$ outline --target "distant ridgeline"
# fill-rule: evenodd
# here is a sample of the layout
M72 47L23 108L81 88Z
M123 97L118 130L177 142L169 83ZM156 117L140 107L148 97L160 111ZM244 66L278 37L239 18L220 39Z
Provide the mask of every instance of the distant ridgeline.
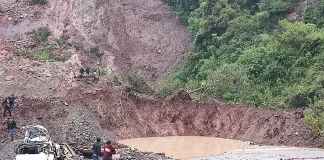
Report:
M324 124L324 114L324 16L324 0L310 0L306 1L296 0L165 0L174 9L192 34L194 41L194 48L193 52L184 66L172 75L161 91L161 94L166 95L179 88L183 88L194 91L193 96L200 100L208 98L219 98L229 102L244 103L254 105L259 107L270 106L274 108L285 108L289 107L300 108L307 108L306 120L318 133L324 128L319 124ZM292 14L299 18L291 18Z

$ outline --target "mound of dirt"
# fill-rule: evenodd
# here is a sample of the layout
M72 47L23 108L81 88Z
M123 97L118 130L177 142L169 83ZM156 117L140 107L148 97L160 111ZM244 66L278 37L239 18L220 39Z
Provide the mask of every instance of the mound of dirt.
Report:
M118 149L117 154L121 155L120 156L120 160L173 160L175 159L166 156L165 154L161 153L159 154L157 153L141 152L135 149L128 148L124 148L119 150Z

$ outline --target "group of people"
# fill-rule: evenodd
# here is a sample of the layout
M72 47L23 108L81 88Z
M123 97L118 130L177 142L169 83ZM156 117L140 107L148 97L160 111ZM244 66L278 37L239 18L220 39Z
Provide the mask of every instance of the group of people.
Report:
M79 69L79 77L82 78L87 77L100 76L100 70L99 68L95 68L85 67L86 68L82 67Z
M3 117L5 118L9 113L9 117L7 121L7 128L9 135L11 139L11 141L13 141L16 134L17 124L15 120L13 115L15 111L16 103L16 101L17 97L13 94L4 99L2 103L3 109Z
M102 145L101 138L97 138L96 144L95 142L93 145L92 150L92 154L93 160L99 160L101 156L102 158L102 160L112 160L113 153L114 154L116 154L116 150L115 149L112 145L111 141L107 141L104 145Z
M86 75L89 76L90 76L91 72L91 69L88 67L85 68L81 67L79 71L79 77L82 78L86 76Z
M4 109L3 116L6 117L8 112L9 114L9 116L7 122L7 129L12 142L14 139L16 134L17 124L15 120L13 115L15 110L16 105L16 101L17 97L16 96L12 94L11 96L7 97L6 97L2 103ZM93 145L92 150L93 160L99 160L101 156L102 158L102 160L112 160L112 155L117 153L115 149L112 145L111 141L107 141L104 145L102 145L101 138L97 138L96 142Z

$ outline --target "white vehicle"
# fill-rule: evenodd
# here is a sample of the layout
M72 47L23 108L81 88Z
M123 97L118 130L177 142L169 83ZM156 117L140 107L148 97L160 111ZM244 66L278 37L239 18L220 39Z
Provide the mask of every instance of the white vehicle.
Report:
M16 150L16 160L56 160L57 155L55 152L56 149L50 144L39 144L33 143L35 144L20 144Z
M26 131L24 141L23 143L18 145L15 152L16 152L16 160L71 160L73 159L75 154L71 148L66 144L64 144L60 145L52 142L47 130L47 129L42 126L38 125L36 126L31 126L25 127Z
M24 143L28 144L35 143L51 143L51 140L48 132L46 128L42 126L38 125L34 126L31 126L25 127L26 129L24 141Z

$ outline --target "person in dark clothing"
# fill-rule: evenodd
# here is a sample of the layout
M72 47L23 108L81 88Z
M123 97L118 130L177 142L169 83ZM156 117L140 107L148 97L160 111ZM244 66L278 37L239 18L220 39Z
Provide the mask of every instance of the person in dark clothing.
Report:
M2 103L2 105L4 109L3 113L3 117L6 117L7 115L8 112L10 116L12 116L10 108L8 104L8 102L6 98Z
M82 78L84 77L85 70L82 66L79 71L80 73L79 77L80 75L80 78Z
M88 67L86 67L85 71L88 77L90 74L90 68Z
M101 154L101 139L99 138L97 138L97 140L95 144L93 144L92 151L93 155L92 156L93 160L99 160L99 158Z
M17 126L16 122L13 118L9 118L7 122L7 128L9 135L11 139L11 141L15 141L14 140L16 133Z
M114 154L116 154L116 151L114 147L112 146L111 141L107 141L103 148L103 160L112 160L113 153Z
M8 100L9 107L12 113L13 112L15 111L15 107L16 99L17 97L13 94L7 98Z

